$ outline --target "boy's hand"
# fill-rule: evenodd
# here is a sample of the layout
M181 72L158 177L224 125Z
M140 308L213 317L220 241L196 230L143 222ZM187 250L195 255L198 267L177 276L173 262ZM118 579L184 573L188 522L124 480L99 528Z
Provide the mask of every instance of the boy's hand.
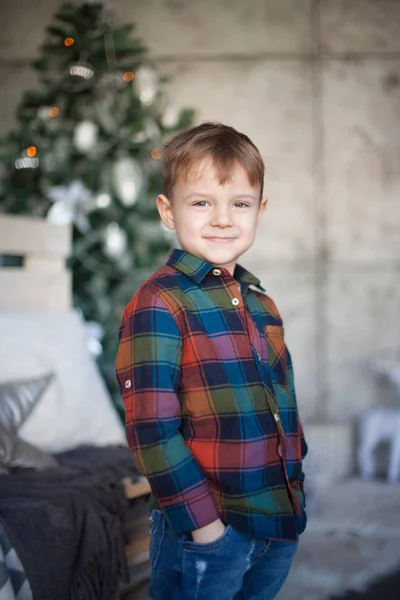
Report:
M214 541L218 539L223 534L225 530L225 526L223 522L218 518L217 520L203 527L198 529L191 532L192 536L193 542L198 543L209 543Z

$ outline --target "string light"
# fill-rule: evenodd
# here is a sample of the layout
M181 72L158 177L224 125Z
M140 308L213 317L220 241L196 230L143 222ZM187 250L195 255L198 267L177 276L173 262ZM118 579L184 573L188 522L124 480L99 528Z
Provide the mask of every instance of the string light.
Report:
M122 79L123 77L124 82L129 82L133 80L134 78L134 73L129 71L128 71L124 73Z
M49 116L53 118L58 116L60 112L59 108L56 106L49 108Z
M162 154L162 149L160 148L154 148L151 152L151 154L152 158L157 160L161 158Z
M37 149L36 147L32 145L33 146L29 146L26 151L26 155L31 158L35 157L37 153Z
M64 45L68 47L73 45L75 42L75 40L71 37L66 37L64 41Z

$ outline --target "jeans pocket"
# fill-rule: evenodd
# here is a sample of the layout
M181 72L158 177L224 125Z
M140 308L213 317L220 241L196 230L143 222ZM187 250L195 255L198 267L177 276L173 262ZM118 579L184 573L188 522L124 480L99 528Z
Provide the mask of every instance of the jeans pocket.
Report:
M201 552L209 552L218 549L228 543L231 538L233 531L231 524L227 524L224 531L220 537L215 540L211 542L203 543L199 543L192 541L188 540L184 542L184 548L188 550L196 551Z
M156 569L161 550L162 544L165 534L165 518L161 511L155 509L150 512L149 517L150 541L149 552L152 574L154 574Z
M266 539L265 542L264 546L258 554L257 558L259 558L265 555L270 551L272 547L273 541L272 539Z

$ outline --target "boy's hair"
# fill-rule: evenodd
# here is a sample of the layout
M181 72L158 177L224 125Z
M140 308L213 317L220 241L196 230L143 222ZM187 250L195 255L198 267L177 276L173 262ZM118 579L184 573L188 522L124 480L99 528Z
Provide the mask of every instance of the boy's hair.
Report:
M183 131L170 140L164 147L162 152L163 170L163 182L164 194L171 198L173 187L180 177L186 180L193 167L201 160L208 157L212 160L220 185L226 183L231 177L232 171L238 164L245 170L251 186L260 185L260 199L263 192L265 166L259 150L245 134L239 132L232 127L216 122L206 122Z

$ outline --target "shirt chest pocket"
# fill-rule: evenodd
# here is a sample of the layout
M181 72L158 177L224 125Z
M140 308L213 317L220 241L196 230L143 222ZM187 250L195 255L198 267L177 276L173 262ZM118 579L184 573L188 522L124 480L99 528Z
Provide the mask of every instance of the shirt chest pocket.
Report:
M268 364L270 368L274 369L280 379L281 383L285 383L286 377L286 348L284 338L284 327L281 325L267 324L262 326L267 346L267 350Z

